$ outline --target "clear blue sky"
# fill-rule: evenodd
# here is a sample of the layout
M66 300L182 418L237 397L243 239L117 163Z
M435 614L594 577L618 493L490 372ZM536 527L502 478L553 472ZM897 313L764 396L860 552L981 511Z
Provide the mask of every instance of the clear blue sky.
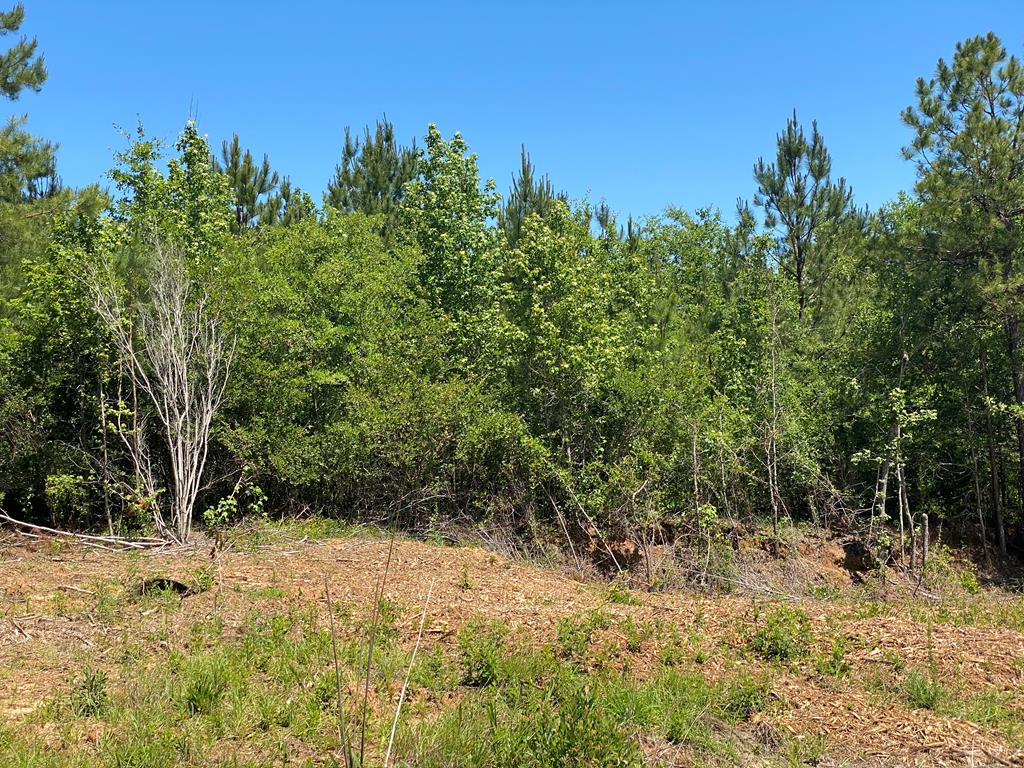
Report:
M244 2L237 0L145 2L26 0L26 33L38 36L51 76L42 93L25 95L8 109L29 114L31 131L60 143L59 168L65 182L75 186L102 179L122 141L114 125L133 128L140 117L151 134L172 139L196 104L201 129L216 148L232 133L318 198L339 157L344 126L357 130L386 111L402 139L423 135L428 122L435 121L446 135L460 130L504 194L524 143L537 167L570 195L604 199L620 214L654 215L670 204L689 209L711 205L731 213L737 196L752 196L751 166L758 156L772 154L775 136L795 106L802 121L817 120L834 158L834 171L847 177L860 204L879 205L913 184L913 169L899 154L909 135L899 121L899 111L913 101L915 78L933 73L938 57L949 57L957 40L992 30L1016 53L1024 40L1024 2L934 0L845 3L813 2L417 2Z

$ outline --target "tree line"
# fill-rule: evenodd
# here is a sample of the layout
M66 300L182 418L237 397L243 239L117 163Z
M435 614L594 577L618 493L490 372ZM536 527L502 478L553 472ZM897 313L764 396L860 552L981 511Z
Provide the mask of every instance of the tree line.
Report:
M1019 61L991 34L966 40L910 93L902 119L914 132L904 154L918 169L916 189L873 211L858 206L849 183L835 172L823 135L793 114L777 137L777 154L754 161L751 188L732 218L709 208L620 222L607 206L569 198L524 154L507 196L481 174L465 139L430 126L420 141L401 144L386 117L356 136L346 129L339 163L318 201L233 137L215 151L191 121L170 147L137 130L114 160L108 185L68 190L58 177L53 144L28 133L24 117L10 120L0 136L0 507L13 518L64 527L187 540L197 525L216 527L247 516L309 513L390 521L419 532L473 524L518 541L557 542L577 558L588 545L614 561L661 542L686 540L710 556L730 526L756 519L777 528L788 519L865 532L879 557L915 564L925 530L975 546L987 557L1003 556L1021 545L1024 497L1024 365L1021 344L1024 238L1024 74ZM0 60L0 87L9 99L45 84L46 70L34 39L21 38ZM3 30L16 33L24 15L20 6L0 17Z

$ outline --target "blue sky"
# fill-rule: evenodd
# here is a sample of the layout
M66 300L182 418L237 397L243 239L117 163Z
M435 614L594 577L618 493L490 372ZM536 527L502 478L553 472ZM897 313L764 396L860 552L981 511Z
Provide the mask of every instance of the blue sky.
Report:
M446 135L460 130L479 157L482 171L505 193L524 143L538 168L570 195L604 199L622 216L656 214L670 204L688 209L715 205L731 215L737 196L752 197L751 168L758 156L772 154L775 137L794 107L802 121L817 119L839 174L848 177L858 202L876 207L913 185L914 169L899 156L909 134L899 121L899 111L913 101L915 78L932 74L938 57L950 57L957 40L992 30L1016 53L1024 40L1024 2L934 0L844 3L810 2L453 3L291 2L133 2L26 0L25 33L38 36L51 76L41 94L27 94L7 109L29 114L31 131L60 143L59 171L71 186L101 180L123 142L114 126L133 128L140 117L149 133L172 140L195 106L201 127L215 147L233 134L318 198L337 161L346 124L357 130L386 112L402 139L423 135L428 122L436 122Z

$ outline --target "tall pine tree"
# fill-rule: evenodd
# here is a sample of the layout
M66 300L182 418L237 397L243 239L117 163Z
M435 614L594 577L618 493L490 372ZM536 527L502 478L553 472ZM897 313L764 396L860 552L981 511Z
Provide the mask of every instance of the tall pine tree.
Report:
M417 176L418 157L414 141L411 147L400 146L396 140L393 126L385 117L377 122L373 131L366 125L362 139L354 138L349 128L345 128L345 140L341 162L336 168L334 178L329 181L324 200L325 205L343 212L358 212L385 216L385 229L389 230L394 226L396 213L404 197L406 184Z

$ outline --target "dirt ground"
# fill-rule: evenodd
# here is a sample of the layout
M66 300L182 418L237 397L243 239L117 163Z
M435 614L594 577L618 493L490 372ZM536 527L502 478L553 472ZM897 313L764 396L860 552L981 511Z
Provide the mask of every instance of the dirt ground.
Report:
M208 550L127 554L73 545L57 550L46 543L10 539L0 547L0 722L21 723L84 664L104 668L128 642L149 642L174 647L184 643L194 622L217 615L231 628L254 610L274 613L295 605L324 610L324 581L329 578L334 599L358 612L368 610L390 546L386 539L352 538L284 543L246 551L236 549L218 553L214 560ZM894 705L864 683L884 673L896 656L909 668L935 669L939 681L969 693L989 691L1005 694L1024 719L1024 632L992 625L961 626L913 620L910 609L896 601L872 617L851 608L850 601L802 599L801 605L810 617L818 653L827 655L833 638L843 636L852 672L842 680L821 677L810 664L772 670L773 694L785 705L758 717L795 735L825 735L829 760L838 765L1024 765L1024 753L1014 750L997 732L969 721ZM549 569L511 561L478 547L438 547L416 541L396 540L385 595L404 608L398 629L414 640L424 595L433 584L427 636L434 643L452 643L459 627L476 617L503 619L521 637L550 640L560 619L598 608L614 617L661 621L676 626L683 635L698 636L707 650L704 671L712 678L745 665L757 672L763 664L742 653L742 627L762 598L633 592L639 605L610 602L604 584L583 583ZM97 595L105 585L155 575L188 581L198 568L213 568L215 588L182 598L180 609L170 613L130 606L128 620L112 624L96 614ZM644 674L644 648L629 661L632 674ZM827 578L843 580L839 568Z

